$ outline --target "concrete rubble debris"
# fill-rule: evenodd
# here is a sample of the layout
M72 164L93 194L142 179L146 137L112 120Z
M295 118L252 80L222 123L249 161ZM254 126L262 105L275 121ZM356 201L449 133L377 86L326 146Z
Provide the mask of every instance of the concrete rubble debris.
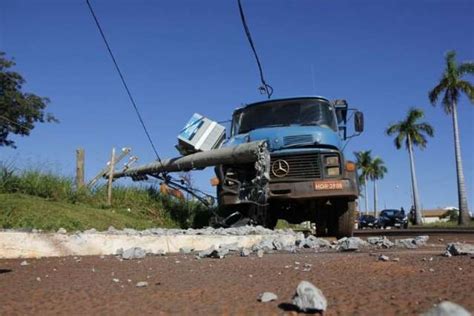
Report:
M262 258L264 254L264 251L261 249L260 248L257 252L257 256L258 258Z
M275 294L271 292L265 292L261 294L260 294L258 299L259 301L264 303L276 300L278 299L278 296Z
M149 286L148 285L148 282L144 281L141 281L137 283L136 286L136 287L140 288Z
M293 304L298 307L300 311L306 312L325 311L327 307L327 301L321 290L308 281L301 281L297 287L296 292L293 298Z
M360 238L356 237L351 237L349 238L345 237L339 240L338 241L338 249L342 251L353 251L361 249L359 248L367 247L368 243Z
M374 237L369 237L367 238L367 242L371 245L382 248L390 248L394 246L394 243L390 241L387 237L383 236L378 236Z
M141 259L145 257L146 255L146 251L143 249L139 247L133 247L126 250L125 249L121 255L121 258L125 260L137 259Z
M415 249L417 246L413 238L410 238L406 239L396 239L395 242L395 246L399 248Z
M448 244L446 251L455 256L460 255L474 255L474 245L470 244L462 243L450 243L452 244Z
M251 254L251 250L247 248L243 248L240 253L240 254L242 257L246 257L250 255Z
M413 243L417 246L425 246L427 243L429 239L429 236L425 235L421 235L423 236L418 236L414 238Z
M378 258L379 261L389 261L390 259L389 257L384 255L380 255Z
M469 312L463 307L459 305L449 301L444 301L439 304L431 309L427 312L421 315L424 316L471 316L471 313Z
M232 249L226 246L228 245L220 245L218 249L213 246L205 250L199 252L196 258L200 259L208 257L211 258L217 258L221 259L225 257L231 250Z
M330 246L330 242L324 239L315 237L316 236L310 235L309 236L297 242L298 247L303 248L317 249L320 248L329 248Z

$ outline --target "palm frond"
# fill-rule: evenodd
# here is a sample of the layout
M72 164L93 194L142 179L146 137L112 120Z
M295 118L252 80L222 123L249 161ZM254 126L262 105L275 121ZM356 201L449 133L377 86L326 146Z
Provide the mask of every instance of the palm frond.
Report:
M448 84L448 82L447 78L443 78L439 83L439 84L432 89L429 93L429 98L432 105L435 106L438 99L443 90L447 88Z
M401 123L403 122L398 122L398 123L390 125L386 130L385 133L389 136L391 136L396 133L400 131Z
M458 72L460 76L464 75L465 74L469 74L474 75L474 62L468 61L470 62L465 62L461 63L458 67Z
M415 127L416 129L425 132L428 136L433 137L434 135L434 129L430 124L426 123L418 123L420 124L416 124Z
M462 80L461 79L458 83L459 90L460 90L465 93L472 104L474 104L474 87L470 82Z

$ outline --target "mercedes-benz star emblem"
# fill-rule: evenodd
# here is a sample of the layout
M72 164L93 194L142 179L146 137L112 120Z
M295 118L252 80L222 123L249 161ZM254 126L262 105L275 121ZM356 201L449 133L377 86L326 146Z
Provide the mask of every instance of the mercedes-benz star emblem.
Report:
M279 159L272 164L272 172L274 176L280 178L285 176L289 173L290 169L289 163L285 161L285 160Z

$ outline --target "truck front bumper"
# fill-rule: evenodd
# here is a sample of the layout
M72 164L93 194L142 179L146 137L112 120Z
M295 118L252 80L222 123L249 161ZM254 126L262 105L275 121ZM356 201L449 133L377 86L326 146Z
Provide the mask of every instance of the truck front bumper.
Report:
M336 179L332 180L317 180L309 181L287 182L270 182L269 187L269 199L306 199L338 197L346 197L356 199L358 196L358 189L355 182L348 179Z

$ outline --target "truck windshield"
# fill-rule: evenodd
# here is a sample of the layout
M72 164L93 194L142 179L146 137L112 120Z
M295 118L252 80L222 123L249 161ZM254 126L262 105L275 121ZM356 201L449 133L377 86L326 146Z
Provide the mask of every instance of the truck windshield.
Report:
M233 135L242 134L258 128L297 125L303 125L308 126L312 125L330 128L337 131L334 112L332 106L328 101L313 99L304 99L300 100L290 100L269 102L248 107L238 111L234 114L233 123Z

